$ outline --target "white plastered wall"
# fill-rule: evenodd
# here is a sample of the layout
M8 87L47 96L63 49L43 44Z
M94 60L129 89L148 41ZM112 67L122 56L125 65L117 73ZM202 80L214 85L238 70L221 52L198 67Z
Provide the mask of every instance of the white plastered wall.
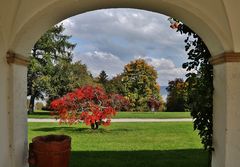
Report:
M1 132L0 143L1 148L0 155L0 167L20 167L27 166L27 151L28 147L27 134L27 119L26 102L27 72L27 67L25 66L13 64L9 65L6 61L6 57L0 57L0 93L0 134Z
M240 138L240 94L239 84L240 82L240 63L235 62L233 63L227 63L216 65L214 67L214 90L215 88L214 95L214 138L213 142L215 150L213 153L213 157L212 166L215 167L238 167L240 164L240 142L239 144Z
M1 55L4 54L3 50L0 49L0 167L6 167L10 166L11 158L10 160L10 155L9 144L10 146L9 137L9 129L8 110L8 66L4 56Z

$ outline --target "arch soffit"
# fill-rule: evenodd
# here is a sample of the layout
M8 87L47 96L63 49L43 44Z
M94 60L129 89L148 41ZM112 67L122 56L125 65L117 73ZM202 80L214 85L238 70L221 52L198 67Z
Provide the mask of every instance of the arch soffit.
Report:
M124 0L120 1L113 1L117 3L98 3L94 0L91 1L85 5L79 2L76 6L76 0L60 1L56 0L46 5L34 13L23 23L17 31L16 37L11 46L11 50L24 55L29 55L31 49L36 40L40 38L40 36L52 26L65 19L78 14L100 9L113 8L132 8L146 10L159 13L165 14L183 21L188 25L201 36L206 43L210 50L213 55L218 54L226 50L231 50L230 46L225 46L223 40L216 35L217 32L223 35L224 33L216 30L216 24L208 17L202 13L204 20L197 16L191 11L188 9L196 10L193 6L185 4L185 8L181 5L174 4L167 2L163 2L159 3L159 6L153 4L157 2L156 1L149 3L124 3ZM212 25L207 23L212 23Z

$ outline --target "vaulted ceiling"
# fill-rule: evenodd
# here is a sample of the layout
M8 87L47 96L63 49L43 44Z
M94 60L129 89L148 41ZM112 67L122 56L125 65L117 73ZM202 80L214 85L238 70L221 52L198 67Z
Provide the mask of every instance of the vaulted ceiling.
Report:
M182 21L189 26L202 37L214 56L223 52L240 52L240 33L239 29L240 25L239 13L240 1L236 0L190 0L150 0L146 1L132 0L86 0L88 1L80 0L5 0L1 0L0 5L0 43L1 53L5 53L7 50L11 50L15 52L26 56L29 55L30 49L38 38L53 25L71 16L93 10L108 8L134 8L147 10L162 13L178 19Z

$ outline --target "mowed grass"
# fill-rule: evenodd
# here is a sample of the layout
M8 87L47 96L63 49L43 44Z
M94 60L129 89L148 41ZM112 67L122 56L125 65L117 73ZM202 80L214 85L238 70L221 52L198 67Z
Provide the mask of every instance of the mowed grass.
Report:
M191 118L190 112L118 112L116 116L113 118L144 118L142 119L147 118L154 118L158 119L175 118Z
M192 123L184 122L172 123L168 123L112 123L111 127L101 128L98 130L92 130L82 124L73 126L59 125L56 123L29 123L29 142L34 136L52 134L65 134L72 137L72 146L71 167L97 167L101 166L112 167L121 167L125 166L142 167L207 167L208 163L208 156L207 152L203 151L200 142L200 140L196 132L193 132Z
M190 113L191 112L118 112L116 116L113 118L143 118L141 119L150 118L160 119L173 118L191 118ZM55 118L51 116L49 111L43 111L39 110L41 111L36 111L36 112L28 116L30 118L40 118L38 119L45 118Z

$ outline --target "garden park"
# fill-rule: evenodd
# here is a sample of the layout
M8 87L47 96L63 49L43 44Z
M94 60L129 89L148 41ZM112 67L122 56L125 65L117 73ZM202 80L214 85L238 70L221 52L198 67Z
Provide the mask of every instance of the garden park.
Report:
M63 23L56 25L42 36L33 47L32 51L31 62L28 69L28 119L34 121L28 122L28 138L30 143L35 136L43 136L51 134L60 135L64 134L71 137L71 152L70 167L76 167L80 166L85 167L109 166L114 167L127 166L146 167L206 167L211 163L212 139L212 68L208 61L210 54L200 37L184 24L174 19L170 19L171 28L176 29L178 33L187 35L185 48L188 56L188 62L183 63L183 67L187 72L187 79L177 78L168 82L167 90L168 94L165 101L161 95L161 87L157 81L158 75L156 69L145 60L140 58L134 60L124 65L123 72L110 78L103 69L95 78L91 73L86 65L79 61L73 61L73 50L77 45L69 41L71 36L65 35ZM43 99L46 104L35 103L36 99ZM141 119L141 122L135 122L134 119ZM148 119L158 120L158 122L152 122ZM189 121L180 121L187 118ZM178 121L170 121L175 118ZM45 122L40 120L51 120Z

